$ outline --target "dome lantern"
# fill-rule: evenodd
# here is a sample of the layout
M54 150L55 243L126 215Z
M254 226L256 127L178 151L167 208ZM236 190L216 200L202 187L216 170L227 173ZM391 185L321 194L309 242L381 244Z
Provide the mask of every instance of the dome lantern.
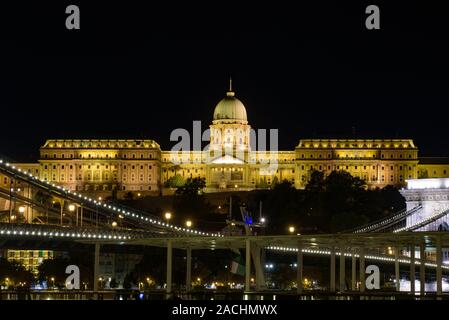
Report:
M226 94L226 97L221 100L216 106L214 112L213 119L214 123L217 122L236 123L247 124L247 117L246 108L240 100L235 97L235 93L232 87L232 79L230 79L229 84L229 89Z

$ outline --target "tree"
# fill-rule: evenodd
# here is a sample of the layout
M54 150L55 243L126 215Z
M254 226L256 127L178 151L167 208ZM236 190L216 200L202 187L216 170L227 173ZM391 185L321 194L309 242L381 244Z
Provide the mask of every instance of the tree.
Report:
M177 174L168 179L164 184L165 187L170 188L177 188L182 187L185 183L186 182L184 178L181 175Z
M301 220L301 214L303 211L300 207L301 199L300 195L301 191L295 189L291 181L284 180L277 184L269 191L268 191L264 206L269 223L270 231L275 232L285 233L286 224L295 222L296 223Z
M13 261L9 261L4 258L0 258L0 283L9 287L19 287L17 286L25 287L29 287L34 281L34 277L32 273L28 270L21 264L17 262Z
M74 252L70 254L70 257L62 258L49 259L45 260L39 265L38 270L39 274L38 279L41 281L47 281L47 283L51 285L53 284L50 279L55 278L54 282L56 286L63 287L65 286L65 280L69 274L64 273L68 265L77 265L80 270L80 283L90 284L92 288L93 280L92 276L93 274L93 256L82 253L74 253Z
M349 173L345 171L332 171L326 178L324 183L326 191L331 192L343 193L347 192L363 190L366 186L366 182L358 177L354 177Z
M284 181L275 185L272 189L263 192L264 214L268 222L265 230L268 234L272 233L285 234L287 225L291 224L297 227L298 231L302 233L309 232L341 232L383 217L404 208L404 200L396 188L391 185L383 189L367 190L365 181L344 171L333 171L327 177L323 172L313 171L304 190L296 190L290 182Z
M185 195L183 196L190 195L198 195L202 194L203 190L206 186L206 183L204 178L188 178L184 185L179 187L176 191L175 195Z
M325 180L324 173L316 170L312 172L311 177L307 184L305 188L306 191L315 192L320 192L324 190L325 186Z
M40 281L47 281L51 285L53 285L50 280L50 279L54 278L54 284L58 286L62 286L67 276L65 273L65 270L69 263L66 259L57 258L53 259L49 259L45 260L38 266L39 278Z
M191 217L194 216L197 218L201 216L209 213L211 209L205 200L203 193L203 189L205 188L205 179L201 178L189 178L184 185L180 187L176 190L174 199L173 200L173 208L177 214Z
M275 283L275 286L280 289L286 289L291 288L296 279L296 270L291 267L287 264L279 264L276 269L279 269L274 272L269 274L270 280Z

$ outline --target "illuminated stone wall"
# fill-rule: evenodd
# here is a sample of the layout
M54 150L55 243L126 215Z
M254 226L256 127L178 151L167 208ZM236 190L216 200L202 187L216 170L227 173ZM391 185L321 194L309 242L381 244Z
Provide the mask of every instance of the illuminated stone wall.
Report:
M310 140L301 140L296 150L300 182L299 187L304 187L307 183L313 170L317 170L328 173L334 170L342 170L347 172L366 181L369 187L383 187L387 185L405 185L405 180L416 178L418 173L418 150L412 140L398 140L350 139L346 140L331 139L323 140L314 139Z

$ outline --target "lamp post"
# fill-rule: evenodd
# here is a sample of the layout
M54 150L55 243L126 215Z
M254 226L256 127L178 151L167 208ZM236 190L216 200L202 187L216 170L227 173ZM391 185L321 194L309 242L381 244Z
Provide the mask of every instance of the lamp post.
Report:
M191 220L187 220L185 223L185 224L188 228L192 227L193 224Z
M73 213L76 209L76 206L74 204L70 204L68 207L69 212ZM76 226L78 226L78 212L76 212Z
M167 221L167 222L172 218L172 214L170 212L166 212L164 215L164 217Z
M10 224L12 219L13 213L13 200L12 202L13 197L13 193L15 184L15 179L14 181L11 177L10 181L9 196L9 222Z
M288 229L289 233L293 234L295 231L295 227L293 226L289 226Z
M98 215L99 214L98 211L98 202L96 205L96 229L98 229L98 224L99 220Z
M62 227L63 224L63 214L64 204L64 200L61 200L60 203L60 223Z

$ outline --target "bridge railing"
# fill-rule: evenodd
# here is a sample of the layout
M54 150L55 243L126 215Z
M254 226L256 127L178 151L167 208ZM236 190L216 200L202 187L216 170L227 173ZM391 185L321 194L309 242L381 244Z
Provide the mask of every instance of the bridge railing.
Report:
M449 209L448 209L433 215L425 219L413 224L414 225L404 227L393 231L394 232L411 231L416 230L427 225L436 221L449 214Z
M179 233L187 235L211 236L220 237L224 236L219 233L211 233L193 229L178 226L167 223L145 212L123 208L120 204L109 203L98 201L76 192L71 191L48 181L43 181L39 179L39 177L15 167L14 165L0 161L0 172L1 172L16 179L19 179L31 185L49 192L61 198L66 199L75 203L79 203L93 211L100 210L106 214L113 216L120 214L123 214L124 218L132 220L142 225L154 230L155 229L164 230L175 235Z
M245 292L241 290L195 290L188 292L182 291L178 291L168 294L164 291L160 290L133 290L113 289L96 291L88 290L33 290L20 289L16 290L0 290L0 300L212 300L264 300L262 301L271 300L379 300L449 300L449 294L444 294L438 295L434 292L427 292L423 295L415 294L409 292L385 291L369 291L361 292L357 291L333 292L322 290L307 290L300 294L293 290L274 290Z
M382 230L389 227L389 226L393 225L406 218L410 215L423 208L420 205L408 211L404 209L388 217L377 220L378 221L371 222L361 227L356 227L358 228L354 229L348 232L354 233L358 233L378 231Z

